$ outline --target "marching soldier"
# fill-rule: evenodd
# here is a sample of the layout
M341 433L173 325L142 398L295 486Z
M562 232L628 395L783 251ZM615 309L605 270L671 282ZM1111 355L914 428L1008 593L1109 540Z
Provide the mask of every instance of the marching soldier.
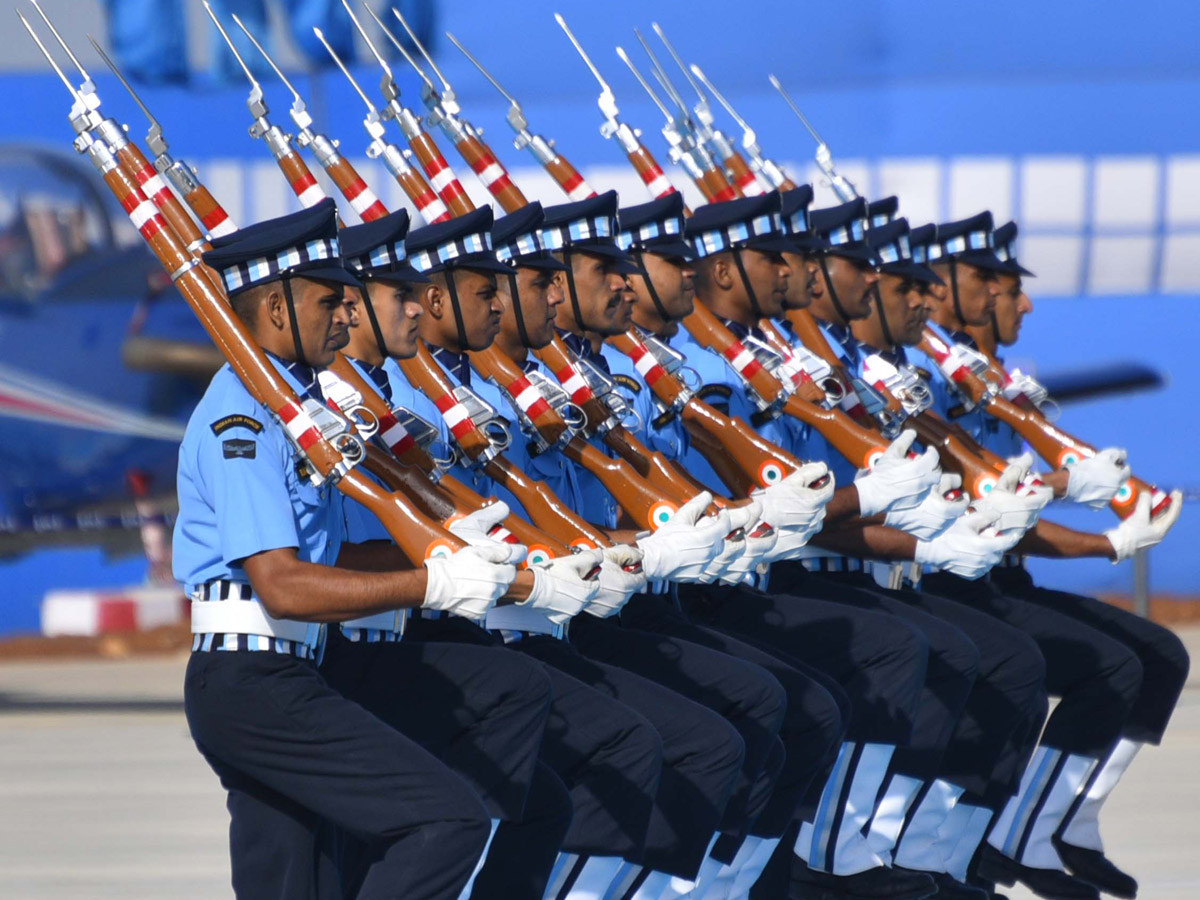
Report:
M991 858L992 870L1006 882L1015 877L1032 885L1060 881L1058 870L1066 867L1082 880L1116 896L1134 897L1137 883L1105 858L1098 830L1098 809L1143 743L1159 743L1188 672L1187 654L1178 638L1167 629L1092 598L1035 586L1017 555L993 571L988 586L1011 603L1030 603L1028 618L1035 623L1050 623L1059 644L1046 654L1052 676L1056 666L1091 666L1093 685L1105 682L1105 660L1119 658L1137 673L1125 704L1106 701L1103 715L1086 714L1090 727L1068 725L1069 735L1056 725L1063 703L1056 708L1034 758L1048 770L1046 778L1035 778L1031 764L1018 795L992 831L988 841L1004 856ZM993 236L989 212L937 229L937 241L928 246L934 259L951 277L947 295L937 299L932 318L956 341L975 347L975 334L992 350L1016 342L1022 319L1032 309L1020 278L1033 274L1019 264L1012 249L1017 227L1011 223ZM1100 556L1118 561L1161 541L1179 515L1179 496L1173 494L1171 510L1151 521L1148 502L1118 526L1102 534L1083 533L1044 521L1015 548L1019 553L1057 557ZM1106 504L1129 474L1123 451L1109 450L1059 469L1060 496L1097 508ZM960 419L979 441L1000 454L1016 448L1020 440L1007 426L976 413ZM981 304L970 280L971 260L983 262L993 274L988 299ZM935 395L946 405L957 403L944 382L934 375ZM1038 814L1021 823L1015 811L1022 805L1038 804ZM948 593L960 591L960 585L945 584ZM975 603L977 586L968 599Z
M649 896L660 897L675 877L690 890L742 768L745 745L737 731L720 716L666 688L616 666L586 659L562 637L562 624L587 608L587 602L570 609L549 610L555 617L514 616L501 609L488 616L485 625L499 641L620 701L652 723L663 744L663 768L647 831L637 852L592 857L558 873L563 878L552 877L551 890L570 900L599 897L619 878L637 874L621 863L640 865L642 880L660 872L666 880ZM499 331L502 309L497 298L496 274L509 273L491 249L492 216L489 208L413 232L408 239L410 259L433 280L423 295L422 336L449 377L488 396L484 381L472 369L466 352L488 348ZM601 568L601 588L609 598L629 591L621 566L640 557L628 555L628 548L617 547L604 551L617 570ZM667 533L640 543L655 558L671 558L670 547L690 547L691 536L677 532L673 541ZM708 543L680 554L694 565L703 565L711 556L710 546L723 531L719 523L709 525ZM428 621L422 623L422 634L433 628ZM519 454L513 461L525 467ZM707 503L696 502L697 512Z
M727 890L736 898L748 890L790 821L800 794L840 740L841 712L835 699L819 684L754 647L698 629L650 627L658 636L652 638L624 617L629 605L620 607L622 627L614 627L614 619L583 616L573 622L568 637L587 657L631 670L720 712L737 728L747 746L743 775L727 807L706 878L700 879L704 896ZM507 354L529 367L538 365L527 353L550 343L555 325L568 328L563 335L583 359L609 375L610 353L596 349L606 332L582 328L579 321L599 322L610 309L618 313L629 309L629 301L614 302L624 286L617 277L592 278L598 247L611 254L622 250L612 239L615 198L610 193L591 200L552 207L540 228L525 209L500 220L492 233L498 251L515 265L518 278L509 277L509 292L501 291L505 311L497 341ZM556 290L549 317L539 294L520 288L519 274L529 258L518 250L539 235L556 245L571 273L562 293ZM582 481L586 472L567 472L563 495L576 498L577 511L601 509L570 491L570 474ZM620 315L614 315L608 333L621 333L627 328ZM752 706L739 699L757 696L765 699ZM574 298L569 307L562 297L565 292ZM644 594L633 603L653 602ZM778 721L787 709L782 732ZM587 221L606 224L586 228ZM764 668L775 677L764 680Z
M343 622L330 630L321 671L334 688L414 739L468 781L487 806L502 846L515 843L523 848L522 855L488 853L475 883L475 896L486 896L490 885L505 884L507 896L539 900L570 820L570 801L563 783L538 757L552 693L549 681L538 665L493 648L403 640L407 616L387 613ZM351 329L350 353L381 392L392 393L383 357L408 358L416 353L416 323L421 310L413 295L413 284L428 281L407 263L403 241L408 229L408 214L403 210L373 222L343 229L338 236L348 269L362 283L360 326ZM354 501L346 501L347 535L354 543L391 542L376 520ZM352 897L368 850L350 838L341 852L340 868L344 893ZM504 513L504 506L469 516L467 520L483 519L483 531Z
M192 594L194 643L185 683L185 707L192 736L228 792L233 883L237 896L288 898L313 894L315 830L322 819L353 832L371 848L372 859L362 876L358 897L454 898L464 889L490 832L488 812L468 784L422 747L331 688L315 666L327 622L409 608L486 610L503 593L529 591L500 553L470 548L417 569L392 552L350 544L344 540L341 495L328 485L313 486L277 421L252 398L228 365L215 376L189 423L180 451L178 481L180 504L174 539L174 572ZM288 383L302 396L321 398L316 373L345 342L347 321L342 291L355 283L341 264L333 203L327 201L303 212L258 224L217 242L204 259L222 279L236 313Z

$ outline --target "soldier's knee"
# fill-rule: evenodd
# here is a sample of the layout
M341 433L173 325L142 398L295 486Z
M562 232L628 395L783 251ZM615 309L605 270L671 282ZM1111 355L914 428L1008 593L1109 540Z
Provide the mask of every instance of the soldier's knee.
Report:
M649 721L629 709L627 714L620 723L613 722L614 726L594 760L598 762L602 761L621 773L635 787L644 792L653 792L660 776L664 755L662 737Z
M1190 666L1190 659L1184 643L1175 632L1163 627L1153 643L1153 652L1158 659L1162 661L1162 666L1169 673L1172 683L1172 687L1180 687L1186 682Z

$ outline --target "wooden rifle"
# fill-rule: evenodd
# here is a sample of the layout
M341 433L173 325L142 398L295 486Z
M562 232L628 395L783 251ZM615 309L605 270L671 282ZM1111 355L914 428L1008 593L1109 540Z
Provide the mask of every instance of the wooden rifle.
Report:
M405 554L418 566L427 557L455 551L466 545L412 505L404 496L387 492L352 468L364 454L361 442L349 427L327 439L312 415L250 336L242 322L236 318L210 272L200 265L186 244L118 160L115 150L107 144L95 116L99 103L89 78L47 18L46 23L77 66L92 96L85 99L62 72L23 15L22 22L75 100L70 117L77 133L76 150L87 155L198 318L250 394L277 418L292 444L305 459L313 483L332 484L376 514ZM141 151L134 146L125 153L126 165L136 165Z

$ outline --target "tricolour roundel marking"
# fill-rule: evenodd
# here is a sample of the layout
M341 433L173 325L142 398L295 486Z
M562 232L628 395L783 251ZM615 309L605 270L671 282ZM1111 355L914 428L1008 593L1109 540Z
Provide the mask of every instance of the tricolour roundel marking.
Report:
M986 496L994 490L997 484L997 479L991 476L983 475L976 479L973 490L974 495L981 498Z
M1057 468L1062 468L1070 464L1078 463L1083 458L1083 454L1077 449L1072 447L1067 447L1059 452L1057 463Z
M1135 498L1135 492L1131 481L1126 480L1120 487L1114 496L1112 502L1118 505L1126 505L1132 503Z
M447 558L453 555L454 550L448 541L441 539L434 541L426 548L425 559L442 558Z
M883 448L875 448L868 453L865 462L864 468L868 470L868 471L872 469L878 460L882 456L884 452Z
M676 505L667 501L663 501L653 505L650 511L649 518L649 523L652 530L656 530L669 522L673 517L677 510Z
M783 466L776 460L772 459L765 462L759 467L758 474L758 478L760 486L767 487L781 482L785 476L785 472Z
M544 565L554 558L553 554L546 546L538 544L531 544L528 548L528 554L526 560L526 567L537 565Z
M570 542L569 546L582 549L597 549L597 545L592 541L583 537L578 537Z

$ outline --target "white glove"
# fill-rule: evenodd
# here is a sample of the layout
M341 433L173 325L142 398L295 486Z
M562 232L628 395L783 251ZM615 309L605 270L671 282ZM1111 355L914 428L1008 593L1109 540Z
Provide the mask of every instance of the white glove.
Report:
M936 489L932 490L918 506L905 510L896 510L887 513L884 520L886 525L906 532L922 540L930 540L946 531L961 516L966 512L970 502L970 496L960 490L962 479L960 475L952 473L943 473ZM945 496L952 491L958 491L957 499L950 500Z
M1131 469L1126 462L1127 453L1124 449L1106 448L1092 457L1079 460L1066 466L1069 475L1065 498L1074 502L1086 505L1094 509L1100 509L1112 499L1131 475Z
M510 508L501 500L481 508L456 520L447 526L447 530L472 546L500 546L508 549L510 556L504 561L519 564L525 560L528 551L526 546L518 542L503 540L492 536L492 532L510 513ZM511 535L506 528L502 533Z
M906 509L918 505L930 490L938 484L941 473L935 448L927 448L924 454L910 459L907 455L916 437L915 431L905 430L886 449L869 472L861 470L855 480L859 501L860 515L867 517L897 509Z
M1019 472L1018 481L1024 481L1029 475L1035 462L1033 454L1029 450L1017 456L1007 458L1006 462L1008 466L1016 466Z
M729 520L730 533L726 535L718 552L705 568L699 579L701 583L710 583L720 578L725 571L745 554L748 546L743 532L757 522L761 513L761 506L754 501L743 506L726 509ZM739 532L736 538L729 537L735 532Z
M1017 464L1010 464L1001 475L992 490L983 497L974 501L973 506L976 510L992 513L996 516L996 529L1002 532L1015 531L1023 534L1036 525L1041 512L1053 497L1053 492L1047 485L1034 486L1020 483L1020 470Z
M994 513L972 512L960 518L946 532L931 540L918 540L914 556L917 563L953 573L969 580L978 579L1000 562L1004 555L1016 542L1010 535L998 534L993 527L995 517Z
M637 546L644 551L642 566L648 580L697 581L721 547L725 537L730 532L728 514L723 509L717 516L705 516L705 512L712 499L711 492L702 492L683 505L667 523L651 534L637 537Z
M599 591L584 610L587 614L601 618L606 618L618 612L632 595L646 590L647 580L644 571L628 572L625 567L641 563L643 552L633 545L617 544L604 549L599 580Z
M826 506L835 491L835 480L823 462L808 462L779 482L766 488L753 491L751 495L763 505L762 519L774 528L778 536L774 546L769 549L763 561L771 562L792 558L822 526ZM827 476L829 480L823 486L814 488L810 485Z
M603 558L600 549L589 549L533 565L528 569L534 574L534 586L528 598L519 605L526 608L542 610L552 624L561 625L580 612L593 600L600 588L599 579L584 580L585 576L600 565Z
M745 582L748 576L757 570L760 565L768 562L779 538L779 532L764 520L760 519L746 530L745 543L745 552L726 568L720 579L724 584L739 584Z
M1116 553L1115 563L1129 558L1138 550L1156 545L1162 540L1178 519L1182 508L1182 493L1177 490L1170 493L1170 507L1155 519L1151 520L1152 495L1148 492L1144 492L1139 496L1133 513L1116 527L1104 533L1112 545Z
M510 586L517 574L515 566L507 562L510 553L505 547L492 541L490 546L466 547L447 557L433 557L426 560L427 586L422 608L449 612L469 619L481 619Z

